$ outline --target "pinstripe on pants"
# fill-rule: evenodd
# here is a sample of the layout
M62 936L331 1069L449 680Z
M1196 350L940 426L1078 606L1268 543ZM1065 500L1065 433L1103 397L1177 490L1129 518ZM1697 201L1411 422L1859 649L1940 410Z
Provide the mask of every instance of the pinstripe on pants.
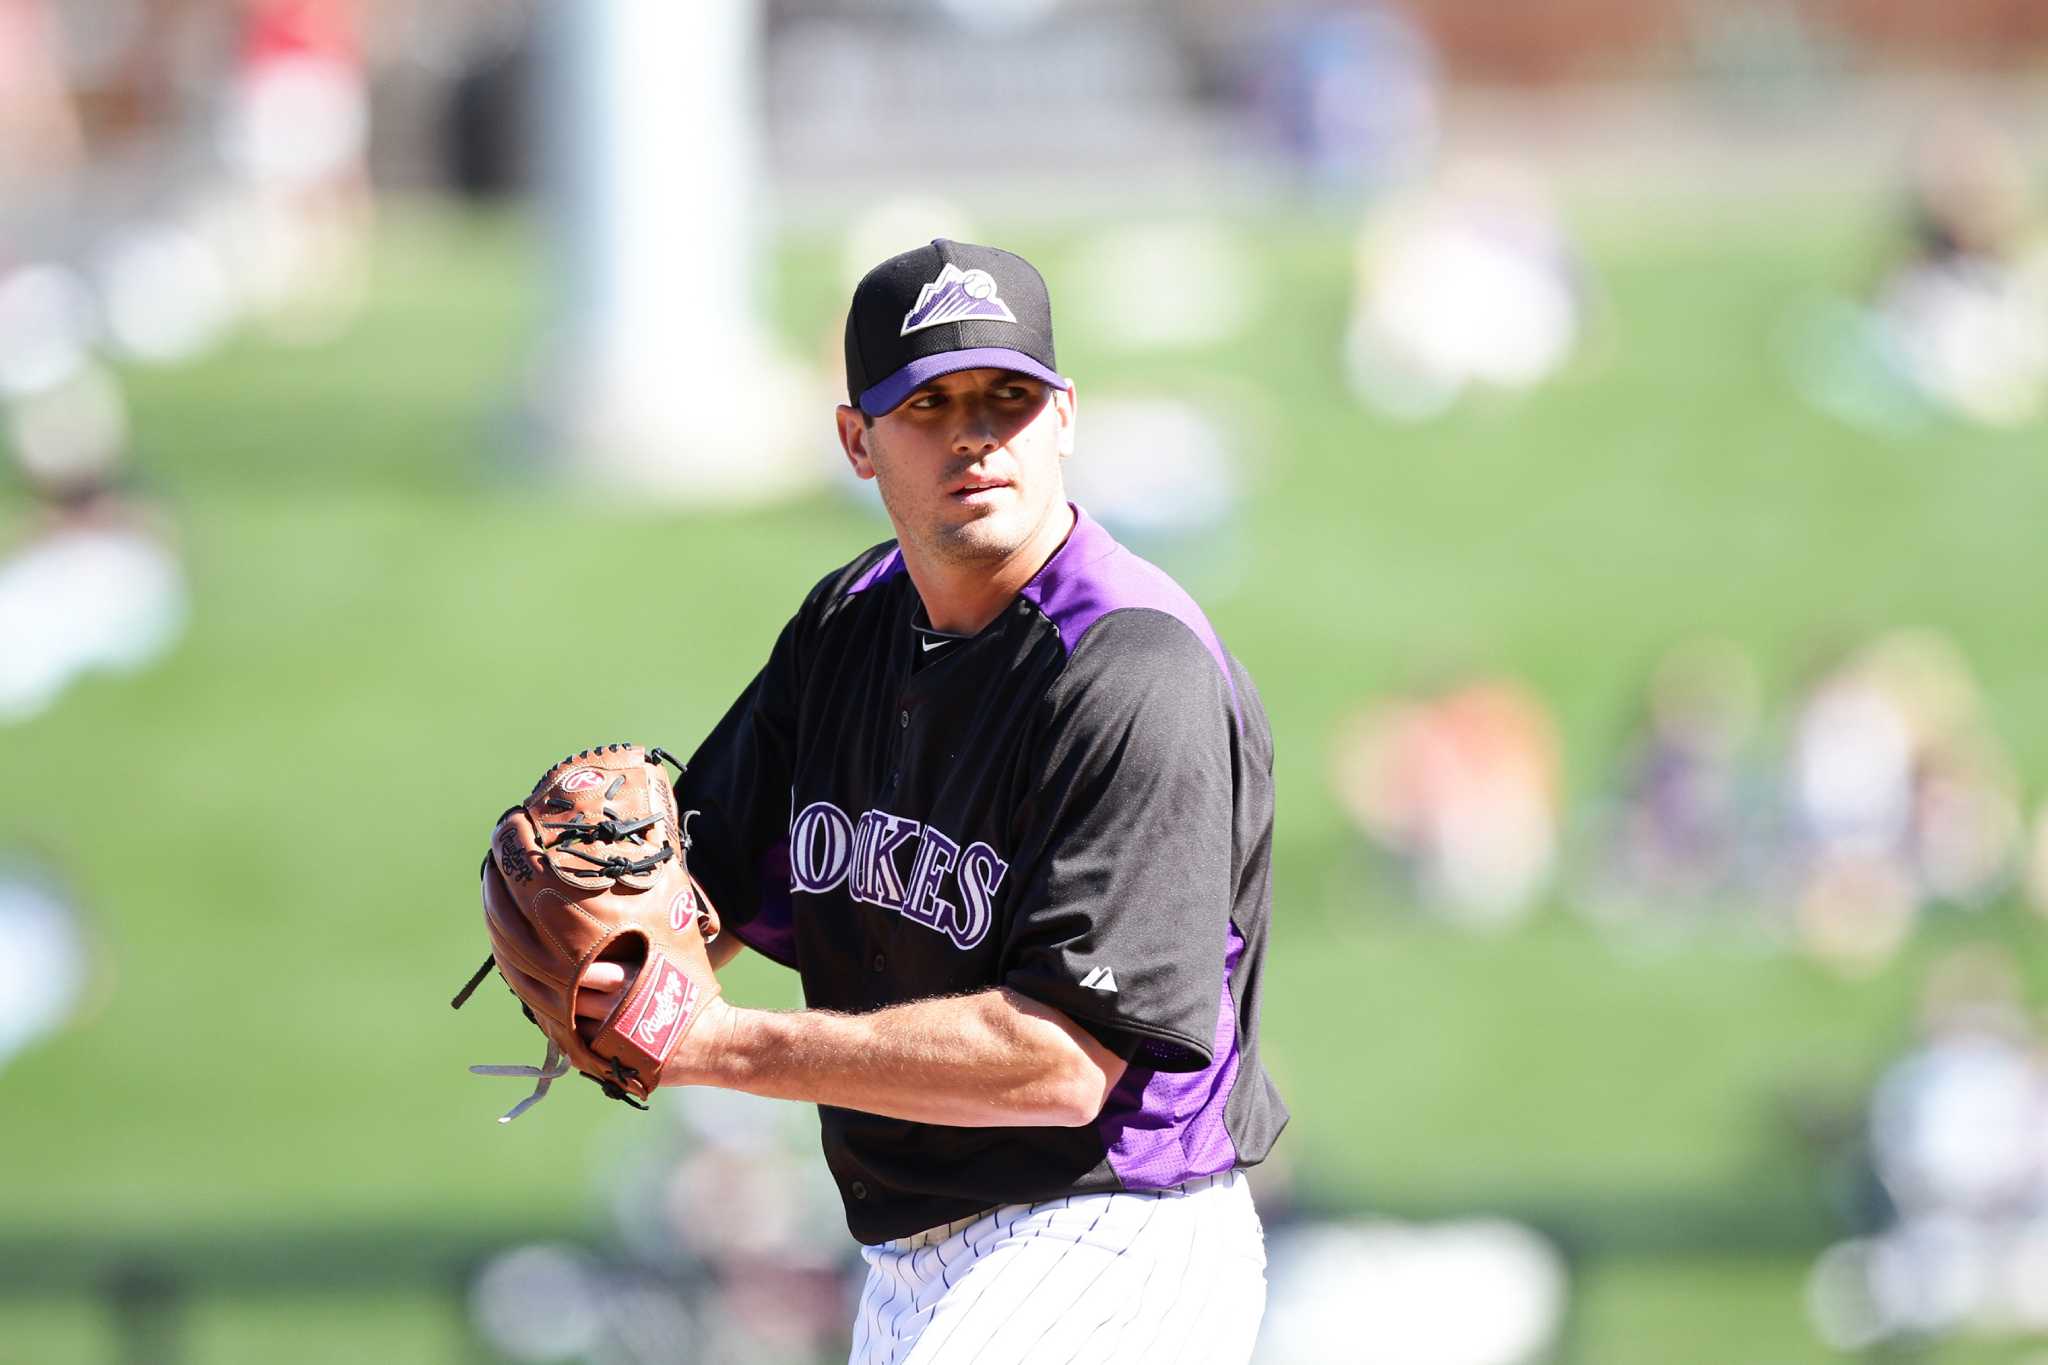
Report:
M1265 1299L1263 1235L1242 1172L1230 1171L1165 1191L1082 1194L1033 1205L1008 1205L903 1239L862 1249L869 1268L854 1329L850 1365L940 1365L944 1362L1098 1365L1159 1360L1241 1365L1252 1352Z

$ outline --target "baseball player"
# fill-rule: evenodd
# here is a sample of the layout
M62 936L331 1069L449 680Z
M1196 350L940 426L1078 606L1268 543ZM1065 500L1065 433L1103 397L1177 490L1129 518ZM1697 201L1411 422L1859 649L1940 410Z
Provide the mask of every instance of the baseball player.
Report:
M661 1072L662 1083L719 1086L820 1105L823 1151L870 1269L854 1329L852 1362L1246 1360L1265 1304L1263 1240L1242 1171L1264 1159L1288 1116L1259 1061L1257 1025L1270 896L1272 738L1256 690L1187 593L1064 499L1061 462L1073 451L1077 398L1055 366L1050 304L1039 272L1016 254L942 239L881 263L855 289L845 337L849 403L837 410L838 436L855 475L875 481L897 536L822 578L782 631L764 667L694 755L676 789L688 818L691 869L725 924L714 964L743 944L800 973L808 1009L748 1010L714 997ZM579 1013L603 1018L626 974L603 962L585 972Z

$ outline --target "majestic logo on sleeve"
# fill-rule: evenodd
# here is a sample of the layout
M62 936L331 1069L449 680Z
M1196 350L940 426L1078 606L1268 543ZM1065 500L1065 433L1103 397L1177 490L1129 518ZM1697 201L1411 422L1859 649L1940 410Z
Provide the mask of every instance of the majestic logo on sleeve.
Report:
M994 898L1009 866L988 844L976 842L964 848L937 828L873 808L854 819L830 802L818 801L804 808L791 822L790 843L791 890L821 895L844 885L851 899L895 912L949 938L960 949L974 948L986 935L993 921Z
M964 271L947 262L936 279L922 286L915 305L903 318L900 335L907 335L922 329L972 317L989 318L1015 323L1016 319L1007 304L998 296L996 282L988 272L977 268Z

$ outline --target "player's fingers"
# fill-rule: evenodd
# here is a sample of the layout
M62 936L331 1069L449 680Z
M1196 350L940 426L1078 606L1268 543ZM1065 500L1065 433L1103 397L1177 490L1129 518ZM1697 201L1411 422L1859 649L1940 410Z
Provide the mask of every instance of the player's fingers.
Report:
M609 1016L618 1003L619 996L626 982L626 971L620 963L596 962L586 969L579 979L579 988L576 995L575 1010L578 1019L601 1020Z
M585 991L578 992L575 1008L577 1017L584 1020L601 1020L609 1016L618 1003L617 993Z
M616 992L626 981L626 968L622 963L607 961L596 961L587 967L579 978L581 987L586 991Z

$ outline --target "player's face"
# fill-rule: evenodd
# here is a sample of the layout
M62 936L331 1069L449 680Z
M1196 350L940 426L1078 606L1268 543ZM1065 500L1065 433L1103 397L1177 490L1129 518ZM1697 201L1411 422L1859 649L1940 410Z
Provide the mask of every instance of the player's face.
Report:
M921 387L895 409L866 425L852 408L839 409L840 438L857 476L874 479L901 542L923 553L951 561L1002 561L1030 543L1065 507L1061 460L1072 451L1075 409L1072 393L1017 372L976 368L942 376Z

